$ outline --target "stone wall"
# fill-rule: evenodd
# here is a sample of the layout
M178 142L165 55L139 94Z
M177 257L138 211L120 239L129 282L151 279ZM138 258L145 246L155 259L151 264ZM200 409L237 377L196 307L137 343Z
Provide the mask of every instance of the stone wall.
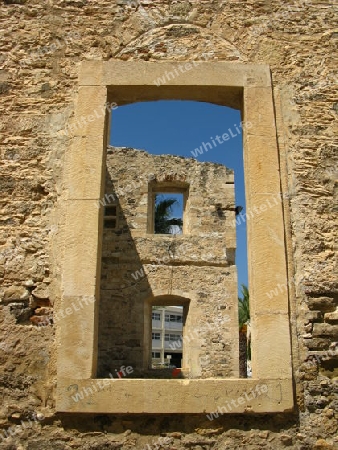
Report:
M116 205L118 209L116 228L104 227L102 259L99 332L99 374L103 376L124 364L134 367L133 377L142 369L148 369L150 365L151 339L150 317L152 304L186 304L186 316L183 337L183 375L190 378L223 377L238 377L239 364L237 304L237 272L234 259L236 241L234 223L235 216L234 173L220 164L199 163L195 160L167 155L153 156L143 151L109 147L107 159L106 191L103 201L107 206ZM152 218L152 205L155 193L164 190L171 192L181 188L185 192L183 224L183 234L167 235L150 233Z
M0 356L1 366L0 449L71 449L143 449L146 445L159 446L161 436L168 438L163 448L206 450L273 448L323 449L336 447L337 415L337 307L338 297L335 229L337 222L337 158L336 145L338 100L334 58L337 36L335 19L337 12L332 3L319 0L294 2L268 1L155 1L3 0L0 5L2 27L0 64L1 126L1 202L0 269L1 283L0 323L1 331ZM60 236L64 227L64 219L59 213L58 202L64 198L63 165L70 139L66 130L76 102L78 65L81 60L106 60L112 59L157 61L190 60L226 61L270 64L272 75L282 181L289 275L289 284L272 286L269 294L276 289L289 291L296 406L294 412L281 415L226 415L209 422L206 416L106 416L55 415L56 348L54 335L59 318L51 324L51 311L58 306L60 299ZM3 432L13 433L15 424L17 434L4 441Z

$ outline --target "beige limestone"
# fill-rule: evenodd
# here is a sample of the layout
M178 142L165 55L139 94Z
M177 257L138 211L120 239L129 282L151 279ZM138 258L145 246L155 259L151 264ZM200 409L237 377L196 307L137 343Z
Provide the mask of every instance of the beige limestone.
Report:
M169 305L188 304L183 336L183 377L196 378L223 377L228 378L238 377L237 275L234 258L235 248L226 247L226 238L229 228L228 222L235 221L233 173L220 164L200 164L196 160L170 156L155 156L135 149L109 147L107 157L106 200L108 205L115 204L118 209L117 229L104 228L103 237L101 284L101 302L99 326L99 350L98 373L100 377L108 376L107 367L111 371L122 364L131 366L145 377L151 365L151 348L150 309L147 304L161 306L161 300ZM168 235L153 234L155 195L162 192L173 193L181 192L184 198L183 231L181 235ZM201 364L207 359L209 364Z
M275 123L273 119L272 96L267 66L248 66L246 74L243 66L222 63L218 64L201 63L198 72L187 79L183 77L166 85L165 90L172 88L174 93L177 86L188 86L204 84L216 90L223 86L235 91L239 85L244 88L243 109L245 120L251 126L243 129L244 150L247 196L247 210L253 210L261 205L260 194L280 196L279 168L275 134ZM271 302L268 307L259 301L260 296L270 289L276 273L280 275L280 282L286 285L286 268L282 216L282 205L278 202L273 209L273 214L263 213L261 217L249 222L248 229L249 280L251 287L250 295L253 313L252 322L254 329L253 338L259 338L264 330L264 322L269 323L269 329L282 327L284 331L276 335L275 343L278 347L277 360L282 365L280 372L282 378L289 381L289 389L291 393L290 350L290 340L287 314L282 314L279 306ZM101 92L100 87L107 87L117 104L121 98L126 102L129 94L130 101L137 99L137 89L128 93L119 88L126 85L139 86L148 86L156 73L153 64L113 62L106 63L98 62L98 74L103 73L102 79L91 80L86 73L94 67L92 61L88 67L84 63L81 69L84 73L79 80L86 80L90 83L94 82L97 86L88 86L88 97L91 98L93 91ZM131 321L135 324L135 333L133 340L137 347L123 350L129 355L125 361L145 370L148 364L146 356L149 351L146 344L150 331L146 332L144 326L147 321L143 313L148 310L141 301L133 311L137 318ZM95 245L95 238L98 246L96 256L92 261L92 272L87 270L76 276L80 281L83 275L84 286L88 285L90 294L93 286L97 290L98 285L97 270L100 266L96 261L100 254L99 240L95 230L100 219L100 212L96 211L97 218L91 233L89 225L87 234L81 234L78 250L73 250L74 255L81 255L81 247L87 238ZM258 351L257 342L253 341L253 377L276 379L276 368L263 363L258 367L263 358L268 358L267 352ZM153 214L141 206L139 217L141 223L131 222L133 228L151 231L148 218ZM189 218L186 232L194 226L196 234L198 229L191 205L193 195L189 191L189 201L186 206ZM200 373L195 355L188 350L188 359L184 363L195 377ZM172 284L170 272L161 274L161 288L164 294L171 294ZM140 289L144 296L151 295L151 271ZM287 290L279 295L283 312L287 311ZM118 180L123 172L117 163L115 173L111 175L113 184ZM89 349L95 348L96 333L89 335L88 344ZM79 111L82 112L81 98L85 99L87 86L82 84ZM155 92L149 89L149 99L161 98L161 91ZM173 63L162 66L166 70L179 70L178 64ZM198 99L198 91L190 86L191 99ZM128 165L128 175L139 168L133 163ZM197 340L191 347L195 352L202 343ZM266 111L263 116L257 109L256 98L260 100L260 111ZM238 355L238 335L236 331L237 342L232 351ZM175 181L186 182L185 176L180 174ZM116 329L116 338L122 332L120 323ZM99 354L102 347L99 328ZM92 315L86 318L94 322L97 318ZM269 158L266 158L266 146L270 149ZM93 131L88 134L96 134L97 127L93 125ZM103 290L102 294L106 304L108 299ZM88 368L94 365L93 361L87 361ZM71 160L70 172L75 171ZM200 233L207 231L200 225ZM219 77L213 78L218 68ZM236 309L233 302L233 312L236 316ZM84 379L83 375L79 373L77 378ZM99 168L102 159L98 158ZM58 362L62 367L62 358ZM238 367L232 373L238 373ZM273 265L268 262L273 259ZM104 317L109 310L105 310ZM102 142L105 137L102 133Z
M58 386L58 400L57 407L59 411L72 412L105 413L157 413L160 409L162 413L205 413L217 412L219 407L225 407L224 413L251 413L255 411L259 413L276 412L286 412L291 410L293 405L292 391L288 390L288 381L284 380L211 380L136 380L105 379L99 380L66 380L60 379ZM256 390L258 385L260 395Z
M167 446L183 450L197 448L221 450L229 448L337 448L336 384L337 358L333 351L336 339L316 326L320 336L313 338L312 326L331 320L337 305L337 209L337 164L336 139L337 133L336 4L317 0L290 2L181 1L155 0L151 1L63 0L40 1L7 0L0 3L1 32L0 81L1 108L0 139L1 193L0 246L0 329L0 391L0 446L33 450L48 448L118 449L122 450L156 448L162 438L170 441ZM78 82L86 86L101 86L106 61L152 64L153 74L166 75L154 69L163 63L184 63L193 60L247 67L262 65L266 67L266 80L271 75L273 109L275 113L283 212L282 220L285 233L289 305L289 328L291 335L295 413L265 414L227 414L211 422L202 414L138 414L120 415L56 413L56 356L60 343L59 322L43 327L33 325L28 319L36 307L60 313L61 307L61 270L64 252L64 225L65 173L72 137L64 132L74 119ZM132 101L162 98L194 99L242 108L243 87L214 89L203 82L193 91L185 86L157 86L149 79L146 91L142 86L109 87L108 101L119 98L119 105ZM284 289L283 271L280 266L267 290ZM22 421L28 426L2 442L4 434ZM50 298L34 298L31 292L41 286ZM34 413L47 416L28 427ZM78 69L84 59L88 68L85 75ZM285 305L285 294L274 301ZM79 192L87 194L84 183ZM193 78L191 70L184 79ZM265 109L255 109L262 116ZM256 262L252 252L249 261ZM259 301L262 293L255 291ZM246 178L246 190L251 189Z

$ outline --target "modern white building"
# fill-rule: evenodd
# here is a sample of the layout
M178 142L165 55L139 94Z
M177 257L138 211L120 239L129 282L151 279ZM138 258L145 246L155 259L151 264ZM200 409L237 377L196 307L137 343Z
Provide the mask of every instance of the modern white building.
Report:
M163 367L171 365L181 368L182 352L183 348L182 343L183 321L183 308L179 306L166 306L164 307L153 307L152 314L152 362L154 367L163 365Z

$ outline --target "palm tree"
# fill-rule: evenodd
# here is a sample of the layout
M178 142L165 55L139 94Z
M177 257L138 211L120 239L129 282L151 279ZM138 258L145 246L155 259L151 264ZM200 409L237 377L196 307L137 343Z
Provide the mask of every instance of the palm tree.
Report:
M250 321L249 297L249 293L248 288L244 285L242 283L241 287L242 291L242 298L238 298L238 311L239 327L242 328L246 323Z
M156 194L155 199L155 231L154 229L155 234L174 234L172 231L172 226L176 225L182 230L183 222L181 218L175 218L171 217L172 213L172 208L175 203L177 203L177 200L173 198L163 198L159 200L161 196Z
M251 344L250 321L249 294L248 288L242 284L241 286L242 294L242 298L238 298L238 314L240 337L240 348L242 348L243 353L240 353L243 355L242 360L240 359L240 363L242 366L240 369L242 376L247 376L247 361L251 359Z

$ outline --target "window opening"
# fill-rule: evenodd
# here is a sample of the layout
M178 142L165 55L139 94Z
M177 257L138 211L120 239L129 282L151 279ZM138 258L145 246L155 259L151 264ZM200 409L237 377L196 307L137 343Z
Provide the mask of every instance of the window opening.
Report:
M161 311L161 313L157 312L152 312L152 336L159 335L159 339L155 342L154 338L152 338L152 369L182 369L183 349L183 320L184 311L182 306L155 306L151 308L156 311ZM158 350L159 340L161 341L159 351L155 351L155 346ZM162 319L160 322L156 319L159 315ZM153 331L160 329L160 333ZM172 376L171 372L168 377Z
M86 61L81 64L79 78L79 99L75 111L75 119L113 98L122 106L135 101L180 98L231 106L240 110L253 129L247 131L244 143L248 185L248 217L252 218L262 203L259 220L252 220L249 228L250 276L252 283L253 343L262 336L275 336L277 345L274 352L270 352L269 339L262 339L252 348L254 376L251 380L228 380L239 375L228 373L220 374L224 379L216 380L212 372L202 384L198 379L191 383L155 383L144 379L144 389L139 389L139 380L131 380L112 389L114 380L107 380L109 387L102 392L95 389L95 401L72 403L73 388L84 391L93 386L97 363L112 365L134 363L141 366L152 352L143 348L144 342L151 341L151 306L157 298L176 297L178 301L191 303L192 307L186 324L187 334L200 324L215 323L215 313L210 307L218 305L222 294L215 297L216 277L207 277L207 257L202 260L202 264L192 268L199 279L213 282L205 284L204 298L211 300L207 305L198 291L193 289L192 277L188 278L185 269L171 270L178 277L185 276L181 289L170 284L149 291L146 282L137 291L145 293L146 302L137 302L133 293L121 294L126 287L124 275L133 274L133 281L140 275L143 281L151 272L142 272L147 255L142 250L140 259L135 261L132 257L147 240L171 252L184 238L175 239L159 236L152 238L141 231L148 228L146 208L147 203L145 186L137 186L142 198L137 215L143 219L142 227L130 210L135 209L135 197L128 195L127 186L122 186L124 199L122 203L119 189L119 204L124 205L119 215L119 231L102 237L94 231L102 222L104 200L101 196L103 184L102 167L108 124L105 116L85 125L83 133L89 137L81 144L81 153L90 152L96 157L79 165L81 177L68 176L66 184L72 194L64 210L66 215L66 242L70 242L62 266L63 285L62 308L74 300L85 301L86 305L78 314L70 330L66 320L60 322L61 329L58 362L57 410L61 412L120 413L197 413L214 411L227 401L231 402L265 381L268 394L239 402L233 412L289 412L293 408L292 373L287 292L278 292L276 300L264 295L278 275L282 284L287 284L282 206L280 200L279 157L275 129L271 74L268 66L225 63L200 64L197 85L192 85L189 77L183 77L182 83L170 83L160 88L153 86L152 78L163 70L178 67L177 63L164 63L109 61ZM160 114L166 124L165 131L153 125L154 119L145 114L153 129L149 131L140 121L139 115L130 127L130 119L126 121L128 136L130 130L141 129L152 136L159 130L155 152L177 154L190 146L192 136L187 125L189 115L181 108L185 127L176 144L164 134L176 135L176 128L171 126L169 114ZM197 173L201 183L191 183L190 170L186 177L191 186L188 209L189 232L196 224L203 228L203 220L198 221L198 197L205 198L205 193L218 192L209 168L216 174L217 170L212 163ZM121 153L134 153L126 169L114 171L120 181L131 168L135 180L128 180L130 188L139 174L135 169L147 166L147 155L139 158L134 149L123 148ZM222 141L212 130L211 136L194 149L194 158L209 156ZM70 157L66 159L67 173L72 175L78 168L78 145L71 140ZM238 332L237 309L232 297L232 325L221 329L232 333L229 338L237 352L238 342L230 339ZM102 246L102 241L120 234L129 246L129 251L119 251L116 240L110 248ZM166 164L148 171L148 175L164 173L183 181L176 169L166 171L167 158L156 157ZM228 347L220 347L216 338L213 357L219 353L227 366ZM225 218L221 200L216 195L213 212L220 220ZM211 121L202 116L198 122L195 117L194 137ZM276 206L272 214L263 203L269 193L276 197ZM221 138L235 145L236 128L222 134ZM232 263L225 267L235 284L238 280ZM205 348L203 339L187 347L189 351ZM185 401L179 402L169 392L174 388ZM234 260L235 246L230 244L227 258ZM85 174L90 172L93 183L87 187ZM78 217L86 217L78 234ZM234 367L238 367L238 357L232 352ZM233 184L221 167L222 178ZM148 331L147 340L142 339L146 324ZM83 329L88 330L87 339L83 339ZM121 129L114 116L114 128ZM102 263L97 258L102 247ZM222 316L223 307L214 309ZM97 293L101 274L101 293ZM269 147L269 161L264 150ZM100 357L96 358L98 340ZM203 231L199 230L199 240L203 238ZM101 298L98 312L96 299ZM134 302L126 306L128 297ZM159 175L158 180L170 179ZM126 402L117 401L122 395ZM193 351L192 358L196 363L196 355ZM143 76L134 76L139 70ZM196 386L200 395L196 399ZM199 191L202 185L206 192ZM101 265L107 265L104 272ZM114 315L118 320L112 323ZM170 148L166 151L167 140Z
M217 162L235 170L235 186L236 202L235 209L236 239L236 250L233 255L233 261L236 265L238 273L238 297L242 299L241 285L248 286L246 219L247 215L245 195L242 132L240 112L227 107L190 101L160 101L156 102L142 102L122 107L113 112L114 122L111 138L114 145L123 145L135 148L144 148L152 154L163 154L168 153L185 157L193 157L202 162ZM148 232L157 234L180 235L187 231L187 223L184 206L187 200L182 193L177 193L178 188L172 191L167 185L163 192L159 186L151 195L148 200L153 203L150 212L152 216ZM239 339L241 347L239 353L240 361L239 366L240 378L250 376L250 352L248 348L249 343L250 321L242 323L239 317L238 324ZM228 220L220 204L215 212L219 220ZM129 127L130 122L139 124L131 134ZM181 123L176 123L174 119L182 114ZM143 117L151 117L151 121L145 121ZM162 122L163 117L167 118L164 126ZM194 226L189 223L189 227Z
M109 228L116 229L117 227L117 217L118 219L117 212L117 205L108 205L110 206L105 206L104 211L104 226L105 228Z
M171 193L156 193L154 197L154 234L182 234L183 226L183 194Z

